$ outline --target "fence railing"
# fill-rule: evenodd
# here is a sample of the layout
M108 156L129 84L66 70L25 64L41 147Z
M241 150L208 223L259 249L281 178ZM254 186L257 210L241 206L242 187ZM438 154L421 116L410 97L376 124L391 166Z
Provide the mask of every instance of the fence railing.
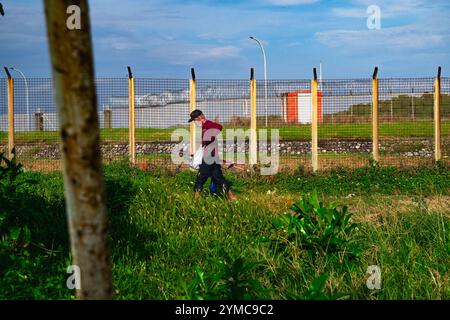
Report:
M376 76L360 79L320 80L276 80L258 81L253 78L249 80L214 80L196 79L192 69L192 79L160 79L134 78L130 72L128 78L100 78L96 80L98 118L101 130L102 152L105 161L125 158L140 166L171 166L170 154L177 142L170 139L175 128L184 128L190 131L190 138L183 152L192 154L195 149L196 126L187 124L189 112L196 108L201 109L208 119L222 123L227 128L250 130L247 141L242 149L233 143L223 146L247 155L249 164L258 164L258 138L260 129L279 132L280 140L276 147L280 155L280 169L295 169L301 166L315 171L340 166L360 167L376 160L381 165L397 166L431 164L440 159L448 165L450 152L450 77L381 79ZM14 79L9 76L0 80L0 148L8 152L15 146L19 160L30 169L51 170L60 168L58 120L51 78L29 78L27 88L21 78ZM25 99L27 91L30 99Z

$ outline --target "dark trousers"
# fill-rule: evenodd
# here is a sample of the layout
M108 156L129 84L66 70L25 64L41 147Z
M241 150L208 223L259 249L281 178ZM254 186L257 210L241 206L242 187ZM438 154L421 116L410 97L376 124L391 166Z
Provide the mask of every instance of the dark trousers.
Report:
M214 180L218 188L223 188L224 191L227 192L229 191L231 186L229 182L225 179L222 172L221 165L216 163L210 164L206 164L204 161L200 166L197 176L194 188L194 191L202 191L204 184L210 176Z

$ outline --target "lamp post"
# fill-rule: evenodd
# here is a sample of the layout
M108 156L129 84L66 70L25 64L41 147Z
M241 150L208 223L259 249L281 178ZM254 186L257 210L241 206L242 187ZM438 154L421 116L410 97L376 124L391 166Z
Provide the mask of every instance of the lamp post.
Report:
M29 133L30 129L30 125L29 102L29 96L28 83L26 78L22 71L16 68L12 67L10 67L10 69L17 72L21 74L21 75L24 80L26 91L26 96L27 114L27 130Z
M255 40L258 44L260 47L262 51L264 64L264 76L265 94L265 125L267 128L268 124L268 120L267 99L267 76L266 61L266 57L264 48L261 42L257 39L251 36L250 39Z

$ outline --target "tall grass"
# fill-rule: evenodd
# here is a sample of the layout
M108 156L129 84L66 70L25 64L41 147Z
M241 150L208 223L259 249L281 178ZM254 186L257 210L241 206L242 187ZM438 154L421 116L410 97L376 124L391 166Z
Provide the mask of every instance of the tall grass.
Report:
M448 170L444 168L422 168L412 171L387 168L366 168L352 171L338 170L321 174L301 173L262 178L233 174L227 174L240 201L233 203L206 193L198 200L193 200L192 193L195 172L182 172L174 175L145 173L122 164L112 164L105 167L105 172L113 261L113 277L116 299L162 299L224 297L239 297L259 299L347 298L358 299L449 299L450 216L447 210L435 210L423 204L409 207L401 212L394 210L384 212L371 219L364 218L371 213L371 202L390 198L392 193L421 199L436 195L449 196L450 182ZM22 258L3 263L0 272L0 299L35 298L41 299L72 298L74 293L65 287L66 269L70 261L63 201L62 175L27 172L18 177L24 181L33 180L11 194L2 194L1 213L15 218L8 227L25 223L31 231L31 244L26 247L2 248L2 254L11 254ZM284 251L275 250L264 241L264 237L273 233L272 221L287 211L292 202L314 190L318 190L319 199L327 204L332 201L347 202L349 193L368 203L368 212L354 212L359 224L352 238L362 250L359 258L340 251L312 253L301 246L291 245ZM381 290L370 290L366 287L367 269L371 264L381 267L382 285ZM311 289L323 280L322 294L311 294ZM231 275L237 280L231 283L226 278L233 269L242 270ZM4 238L6 229L1 229Z

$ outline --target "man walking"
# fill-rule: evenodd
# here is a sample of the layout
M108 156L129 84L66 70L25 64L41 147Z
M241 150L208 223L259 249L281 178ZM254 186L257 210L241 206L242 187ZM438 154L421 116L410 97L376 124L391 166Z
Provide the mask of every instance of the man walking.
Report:
M219 188L223 188L229 200L236 200L230 188L230 184L224 177L222 171L218 154L218 143L216 138L222 129L222 125L206 119L202 111L196 109L190 113L190 118L188 122L194 121L197 126L202 128L202 146L204 149L202 162L199 168L194 188L194 197L198 198L203 190L203 186L209 177L212 178Z

